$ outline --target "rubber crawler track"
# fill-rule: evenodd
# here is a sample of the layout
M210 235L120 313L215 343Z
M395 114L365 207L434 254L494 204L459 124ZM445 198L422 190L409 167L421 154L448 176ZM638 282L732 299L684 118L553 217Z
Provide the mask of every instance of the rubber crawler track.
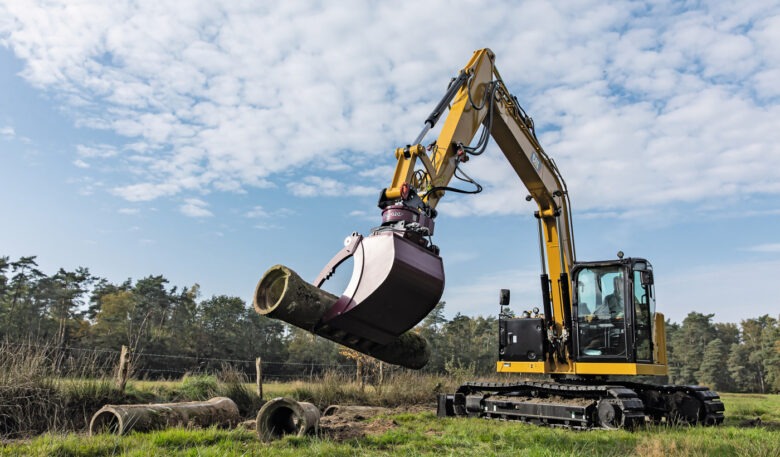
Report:
M454 395L439 395L438 416L463 416L482 417L503 420L517 420L541 425L565 427L574 429L615 428L633 429L644 424L647 419L655 423L698 425L716 425L722 423L724 407L717 393L701 386L679 386L626 382L612 382L608 384L581 382L546 382L523 381L510 383L470 382L462 385Z

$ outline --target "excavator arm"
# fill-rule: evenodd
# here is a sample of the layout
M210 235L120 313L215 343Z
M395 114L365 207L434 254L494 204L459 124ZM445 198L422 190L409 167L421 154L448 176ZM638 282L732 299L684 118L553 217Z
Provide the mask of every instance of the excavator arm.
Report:
M536 200L542 256L543 298L549 329L559 335L568 331L570 290L568 275L575 256L566 186L554 162L546 154L536 139L533 123L504 84L494 64L495 55L488 48L475 51L467 64L451 82L444 96L426 120L423 130L412 143L395 150L396 166L390 185L381 192L378 205L382 212L382 224L366 237L355 234L345 240L345 247L326 266L314 282L319 287L347 258L354 257L353 274L349 284L339 300L322 319L322 325L345 332L353 337L378 344L385 344L421 321L439 301L444 287L444 273L438 247L431 243L438 201L448 192L477 193L482 188L461 169L470 157L482 154L492 136L529 192L528 199ZM449 111L436 141L424 146L422 140L448 108ZM469 183L473 189L449 187L454 178ZM469 145L481 129L481 135L474 146ZM557 280L557 286L551 287L550 276Z

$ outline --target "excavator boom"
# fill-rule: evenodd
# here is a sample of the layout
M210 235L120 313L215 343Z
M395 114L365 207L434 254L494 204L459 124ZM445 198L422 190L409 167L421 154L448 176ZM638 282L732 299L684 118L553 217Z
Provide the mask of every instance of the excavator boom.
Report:
M416 325L440 300L444 286L444 271L438 248L428 242L434 231L437 204L446 192L477 193L482 187L466 175L461 167L470 157L481 155L492 136L539 206L540 230L544 230L550 275L560 283L545 302L547 317L561 316L556 323L548 322L559 334L565 326L566 302L569 295L567 275L574 260L574 248L570 222L566 186L555 165L536 140L533 123L507 89L494 65L495 56L489 48L476 51L463 69L451 81L444 96L425 121L424 128L412 143L395 150L396 165L390 185L381 192L378 205L382 212L382 224L367 237L353 240L329 262L315 282L319 287L335 266L352 256L355 261L352 278L347 288L323 322L367 340L383 343ZM448 108L448 113L437 139L426 147L421 142ZM454 178L472 185L473 189L449 187ZM475 146L469 146L481 128L482 132Z
M462 145L468 145L482 124L492 92L493 53L485 49L475 52L470 61L451 82L444 96L425 121L424 128L412 144L396 149L395 156L397 162L391 184L381 192L378 205L382 212L382 223L367 237L356 235L347 238L345 246L326 266L315 281L317 287L333 274L334 269L348 258L353 257L353 273L348 286L334 306L322 319L322 324L378 344L386 344L421 321L441 299L445 282L443 265L438 248L429 241L434 232L435 207L462 162ZM419 144L449 106L449 113L437 141L428 149ZM475 99L481 100L481 107L474 104ZM416 170L418 161L424 166Z

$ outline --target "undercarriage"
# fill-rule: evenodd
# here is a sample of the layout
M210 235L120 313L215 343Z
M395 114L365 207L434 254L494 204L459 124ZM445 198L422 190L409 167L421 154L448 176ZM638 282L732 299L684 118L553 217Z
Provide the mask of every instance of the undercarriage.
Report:
M724 407L717 394L705 387L664 385L632 382L612 382L605 384L520 381L512 383L469 382L461 386L455 394L441 394L438 398L438 417L460 416L479 417L503 420L516 420L541 425L581 429L632 429L648 423L676 425L716 425L722 423Z

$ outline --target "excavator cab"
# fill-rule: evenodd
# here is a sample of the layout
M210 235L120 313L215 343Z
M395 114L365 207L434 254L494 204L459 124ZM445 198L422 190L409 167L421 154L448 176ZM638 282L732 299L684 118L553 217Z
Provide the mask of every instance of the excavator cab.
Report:
M653 363L653 323L655 319L655 300L653 288L652 266L647 260L634 258L603 262L576 263L572 272L574 288L573 311L575 359L582 362L595 361L637 362Z
M601 362L650 363L657 362L654 351L655 300L653 286L652 265L645 259L634 258L597 262L577 262L572 269L573 287L572 308L573 338L570 356L577 362ZM550 359L557 346L549 338L549 318L536 309L532 312L526 312L520 317L499 315L499 361L530 362Z

